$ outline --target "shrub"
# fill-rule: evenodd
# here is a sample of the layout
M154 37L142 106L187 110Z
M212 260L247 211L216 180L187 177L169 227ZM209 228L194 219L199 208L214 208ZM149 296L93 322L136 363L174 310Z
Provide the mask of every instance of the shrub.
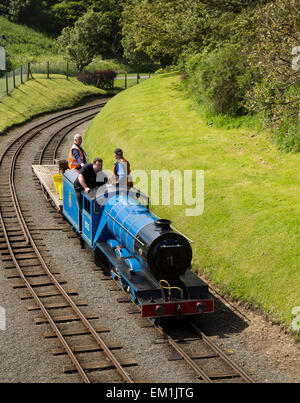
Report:
M93 85L99 88L108 89L114 88L113 87L114 78L118 75L117 71L108 69L106 70L100 70L93 72L81 72L77 73L76 77L78 81L82 82L88 85Z
M299 122L297 117L287 117L275 130L275 135L276 139L279 144L281 150L290 152L288 151L299 152L300 150L300 145L299 126Z
M191 57L186 64L187 85L196 98L198 102L205 102L214 113L226 113L232 115L241 115L246 113L245 102L245 94L254 83L259 80L257 72L248 65L247 56L243 50L235 45L229 45L215 50L209 53L205 53Z
M249 53L249 63L258 69L263 79L252 88L247 95L248 99L247 106L252 112L264 111L267 125L272 128L276 127L275 134L281 149L288 151L300 151L299 101L300 81L300 74L298 53L300 22L300 5L299 0L276 0L269 3L257 10L257 39Z
M103 70L95 71L96 79L97 77L97 82L96 86L100 88L104 88L109 89L113 88L113 85L114 79L117 75L118 74L117 71L108 69L107 70Z
M83 83L88 85L92 85L96 86L97 79L94 73L86 72L78 72L76 76L77 80Z

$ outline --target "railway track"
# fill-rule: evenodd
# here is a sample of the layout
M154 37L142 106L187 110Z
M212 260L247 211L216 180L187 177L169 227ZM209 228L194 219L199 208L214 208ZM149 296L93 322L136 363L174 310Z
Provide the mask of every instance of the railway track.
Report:
M165 326L161 325L157 321L153 323L151 319L146 318L155 328L161 336L160 343L168 343L173 349L175 353L168 359L172 361L184 360L187 364L195 373L199 379L205 383L214 383L228 380L232 381L234 380L240 383L254 383L250 376L240 367L215 343L206 335L201 330L198 324L192 320L184 320L183 324L185 333L189 333L189 337L183 337L177 338L172 336ZM140 309L129 297L118 281L114 280L118 287L118 289L123 291L126 296L125 298L118 298L119 302L130 302L136 307L136 311L130 311L131 314L140 313ZM179 324L177 320L176 326ZM116 289L111 290L116 292Z
M239 367L225 352L221 350L217 344L212 341L209 337L205 335L193 321L186 322L186 327L190 326L196 336L195 338L183 338L178 341L167 332L162 326L155 324L154 325L166 341L173 347L176 352L175 356L171 357L171 360L183 359L195 372L200 380L206 383L213 383L222 381L228 379L232 381L235 379L239 382L253 383L253 381L242 368ZM202 351L200 352L188 352L181 346L186 344L199 343L202 345L195 348ZM205 365L201 365L201 361L206 361ZM219 370L219 367L224 368L225 365L225 370L223 369ZM208 366L206 363L210 361Z
M0 196L0 222L1 226L0 247L3 263L10 273L7 277L13 280L18 279L17 283L11 284L15 288L27 288L27 293L21 294L21 298L33 300L35 304L26 307L30 310L42 312L44 316L35 319L36 324L47 323L51 326L52 331L45 334L46 338L56 337L60 342L62 347L54 351L55 355L66 354L70 358L72 365L64 368L66 373L77 372L85 383L91 383L90 371L109 369L116 369L122 381L133 384L133 381L125 368L137 364L134 360L119 360L116 356L114 350L118 351L122 346L117 343L107 343L100 334L109 330L105 328L95 328L90 321L96 317L83 313L81 307L87 304L76 299L76 291L63 288L64 281L59 279L56 272L52 272L47 261L47 252L44 247L39 245L39 239L28 214L20 202L15 183L15 177L20 156L25 147L43 131L70 117L85 114L54 133L49 139L42 151L39 161L46 163L54 161L59 146L67 134L77 126L91 119L104 105L104 103L90 107L77 109L47 120L22 134L11 143L2 154L0 161L0 184L2 189L7 189ZM87 335L92 342L88 345L77 345L70 341L74 338L72 336ZM87 362L85 358L78 358L86 353L97 352L101 358L96 362ZM57 312L69 308L70 314L57 316ZM80 327L68 327L67 325L80 322ZM55 302L49 302L53 297Z
M66 354L70 358L72 365L67 365L64 369L66 373L78 372L84 382L91 383L90 371L102 370L112 368L116 369L122 381L132 383L132 379L125 368L136 364L135 360L118 360L113 352L121 348L120 343L108 343L99 335L108 331L105 327L94 327L90 321L97 317L87 314L83 314L82 310L87 304L78 300L74 290L68 290L62 286L65 282L59 278L59 273L51 270L47 261L47 250L41 245L36 231L31 224L30 216L19 200L15 184L15 174L18 168L19 158L24 148L44 130L70 117L85 114L53 133L48 139L40 153L37 162L41 164L53 164L60 146L67 135L79 125L93 118L103 104L65 113L42 123L24 133L12 142L3 153L0 160L0 184L2 188L9 189L7 193L0 195L0 222L1 226L0 241L0 249L3 261L10 273L7 277L13 280L18 279L17 283L12 284L14 288L22 288L26 287L28 292L21 295L22 299L34 301L34 304L27 306L28 310L43 312L43 316L35 319L35 323L48 323L51 327L51 331L44 334L47 339L55 337L61 342L61 347L52 352L57 355ZM244 382L252 382L251 378L240 368L214 343L203 333L195 323L191 322L189 324L196 337L177 340L163 327L157 324L153 324L162 337L162 342L167 343L177 352L170 360L184 360L194 371L201 381L209 383L219 382L225 379L233 379ZM203 353L189 351L186 347L195 342L205 344L209 350ZM88 362L81 356L95 351L105 358L95 362ZM71 343L71 339L87 334L92 342L82 345ZM215 362L212 366L215 371L204 369L201 363L206 361ZM226 362L227 371L218 371L218 361L222 361L222 368ZM57 315L57 311L68 309L73 313L66 315ZM80 326L73 327L68 325L80 322Z

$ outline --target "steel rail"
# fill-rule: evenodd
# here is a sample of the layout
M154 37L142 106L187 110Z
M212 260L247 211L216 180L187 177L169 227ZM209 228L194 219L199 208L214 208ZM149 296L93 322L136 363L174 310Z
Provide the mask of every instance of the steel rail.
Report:
M33 288L27 280L14 254L7 232L6 226L2 216L2 212L0 210L0 220L2 227L5 239L11 256L20 276L23 280L28 290L43 313L45 317L50 325L52 329L60 341L68 355L71 360L85 383L90 383L90 381L77 359L70 347L66 342L62 334L49 314L38 296L35 292Z
M154 327L159 331L168 342L182 357L195 372L207 383L213 383L212 379L197 365L195 363L190 356L186 353L184 351L174 339L166 333L164 329L161 326L154 323Z
M28 227L23 216L14 183L14 175L17 158L23 148L31 139L37 135L39 131L37 131L31 135L22 143L14 154L10 167L9 184L15 210L25 238L31 245L35 252L37 257L48 276L59 291L94 338L98 345L100 345L109 359L114 365L125 381L132 384L133 382L121 365L108 348L105 343L69 296L51 273L39 251L31 235ZM49 323L62 344L74 365L85 382L90 382L83 369L57 327L41 301L27 280L15 256L8 237L4 221L2 215L1 208L0 210L0 220L5 234L5 238L12 258L19 273L30 293L38 304ZM6 149L5 153L1 156L0 165L1 166L4 157L12 147L15 144L22 138L33 130L33 128L19 137ZM39 127L44 125L42 124L37 126ZM52 123L47 126L48 128Z
M164 339L168 341L168 342L182 357L195 372L203 379L205 383L213 383L213 382L205 372L197 365L193 361L191 357L186 353L184 351L172 337L168 335L164 329L159 325L152 322L151 318L147 318L156 329L163 335ZM114 279L115 283L121 288L121 290L125 292L124 290L119 283L119 282ZM141 308L137 305L135 304L140 311L141 311ZM134 303L132 300L130 302ZM127 292L126 295L128 295Z
M237 373L248 383L254 383L254 381L248 376L244 370L243 370L232 361L226 354L201 331L193 321L190 321L190 323L193 328L197 333L205 342L208 345L235 371Z
M156 323L152 322L151 318L147 318L158 331L162 334L164 339L175 349L194 371L207 383L214 383L207 373L198 366L193 360L179 345L162 327ZM192 321L188 322L191 324L194 330L196 330L201 339L215 351L217 355L221 358L242 378L248 383L254 383L254 381L248 376L244 370L243 370L236 364L215 344L204 334L200 330ZM123 292L125 292L119 283L119 282L114 279L115 283L120 287ZM140 311L141 309L138 305L134 304ZM127 297L129 295L126 293ZM131 300L132 304L134 302Z
M92 106L69 111L61 114L58 116L49 119L45 122L42 122L30 129L29 129L12 141L1 156L0 159L0 167L1 167L4 155L8 153L15 145L32 132L34 134L30 137L33 137L39 133L46 128L50 127L50 126L63 120L67 117L73 116L75 114L81 113L91 109L99 107L100 103ZM19 216L17 216L24 236L27 244L29 243L28 237L25 231L23 231L22 220L19 219Z
M39 165L43 165L43 159L47 158L46 152L48 151L47 148L48 146L50 149L50 144L52 140L62 132L64 132L61 138L61 143L64 139L74 128L83 123L90 120L98 114L96 113L92 113L86 117L78 119L77 121L73 122L69 125L65 126L64 128L59 130L58 132L53 135L48 143L44 148L41 153L39 160ZM54 151L51 158L52 159L52 163L55 164L54 158L55 154L56 154L54 149ZM65 129L69 128L68 129L68 130ZM65 132L63 131L66 130Z
M60 132L64 130L67 126L65 126L65 127L52 135L46 143L43 148L43 149L40 154L39 163L41 165L47 148L53 139L55 139ZM71 126L76 123L83 123L91 118L96 115L97 112L90 115L84 117L75 122L73 122L69 125ZM68 132L64 134L64 135L58 144L55 150L55 154L53 155L56 155L57 148L58 148L64 138L69 132L68 130ZM86 109L85 111L87 110L104 107L105 103L100 103L102 104L97 104L97 106L92 108ZM68 129L70 130L70 131L74 129L72 128ZM82 122L79 121L83 120L82 121Z

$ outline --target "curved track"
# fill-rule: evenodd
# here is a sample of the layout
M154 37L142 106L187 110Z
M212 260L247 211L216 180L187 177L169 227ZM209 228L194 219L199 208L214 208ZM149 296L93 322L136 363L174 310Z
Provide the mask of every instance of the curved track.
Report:
M109 345L99 336L99 332L82 312L78 306L82 305L71 298L72 291L66 291L62 286L57 276L49 268L33 236L25 209L23 209L19 200L15 184L15 174L18 167L18 159L23 149L44 130L72 116L81 115L70 123L66 124L49 137L39 156L39 164L53 164L57 156L57 152L65 137L79 125L92 119L106 103L90 107L82 108L61 114L44 122L25 132L11 143L3 153L0 159L0 187L8 190L0 195L0 222L3 235L0 239L0 244L5 241L7 250L7 261L11 261L14 268L29 292L28 298L33 298L37 308L43 313L45 321L49 323L54 334L60 342L64 351L71 360L72 366L86 383L92 382L89 376L89 370L94 368L78 359L78 352L91 351L100 351L104 353L112 367L116 369L124 382L132 383L133 381L123 366L131 366L129 361L123 365L112 352L113 347ZM154 325L165 341L173 347L178 355L175 359L183 359L195 372L202 381L209 383L228 378L230 379L237 378L241 381L251 383L251 378L228 357L211 339L201 332L195 323L189 322L197 340L207 345L212 353L193 355L183 347L186 340L177 340L163 327L157 324ZM53 312L57 308L68 307L72 309L75 318L82 323L84 334L89 334L93 340L93 345L72 347L68 340L69 331L60 327L60 322ZM199 364L199 359L220 360L225 362L230 371L212 375ZM64 304L45 304L42 298L50 295L63 297ZM53 291L42 292L44 286L51 287Z
M199 380L201 380L205 383L210 383L221 382L227 379L231 380L235 379L239 382L250 383L254 383L250 376L240 367L215 343L207 336L203 333L197 324L192 320L185 320L184 325L189 334L197 337L184 337L176 340L176 338L172 336L165 326L161 325L158 320L153 323L151 319L147 318L152 324L162 337L161 341L169 344L175 351L174 360L184 360L187 364L196 374ZM189 347L187 350L182 346L186 345L190 345L194 342L198 343L196 347L196 352L191 352ZM202 367L201 362L206 361L206 365L208 360L210 361L209 365L203 366ZM115 283L125 292L118 281L114 280ZM139 307L130 299L130 302L135 305L138 309L140 311ZM199 354L197 351L198 350L202 351Z
M68 332L60 329L59 320L54 316L55 304L43 304L43 297L53 295L60 295L64 300L66 305L71 308L74 313L75 318L80 320L85 330L94 339L94 345L89 347L89 351L103 351L111 366L117 370L123 381L130 383L133 382L123 366L112 352L110 348L99 335L97 331L70 296L50 270L31 233L30 226L26 220L26 212L21 206L15 186L15 174L18 162L18 158L24 147L44 130L71 116L86 113L88 114L80 118L53 134L45 146L40 158L41 162L55 159L57 150L64 137L78 125L93 118L106 103L86 108L82 108L61 114L44 122L25 132L11 143L3 153L0 160L0 169L1 187L8 190L0 195L0 222L9 255L6 261L12 261L17 272L30 294L29 298L33 298L37 306L42 312L45 319L50 325L55 335L72 362L73 366L80 375L83 381L87 383L91 382L88 373L89 367L79 361L75 348L71 346L66 336ZM51 286L53 291L46 293L38 291L44 286ZM39 281L34 281L37 276ZM94 113L88 113L93 109Z

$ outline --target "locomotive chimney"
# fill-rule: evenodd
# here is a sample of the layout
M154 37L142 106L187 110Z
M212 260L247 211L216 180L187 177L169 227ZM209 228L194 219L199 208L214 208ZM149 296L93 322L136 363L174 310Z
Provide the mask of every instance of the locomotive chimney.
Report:
M155 225L156 225L161 228L166 230L170 229L170 227L171 221L166 219L159 219L155 221Z

